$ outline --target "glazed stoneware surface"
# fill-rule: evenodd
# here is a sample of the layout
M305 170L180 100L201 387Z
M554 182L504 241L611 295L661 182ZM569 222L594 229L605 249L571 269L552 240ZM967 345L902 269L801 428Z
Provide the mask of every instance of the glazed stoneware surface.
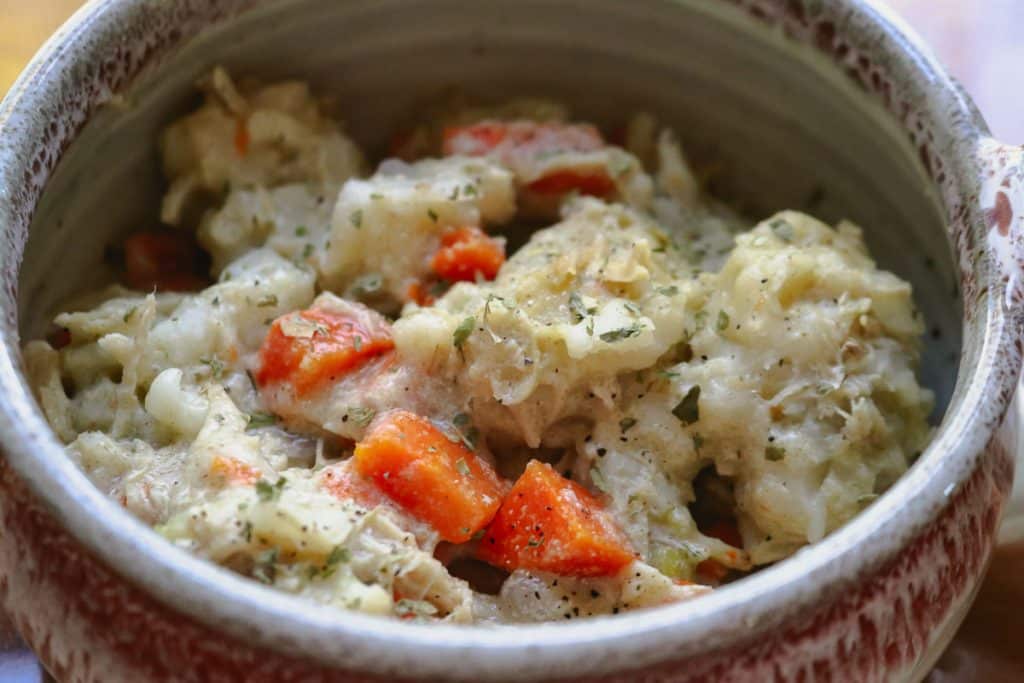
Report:
M0 263L3 352L0 356L0 424L6 456L0 463L0 598L25 638L59 679L69 681L245 680L252 681L518 680L701 681L920 679L955 630L978 587L1011 482L1016 435L1002 425L1020 366L1022 234L1024 230L1023 150L992 141L971 103L897 21L869 3L780 0L498 0L470 5L452 0L317 3L313 0L108 0L91 3L53 38L0 106ZM19 368L19 339L38 335L59 300L110 275L100 266L104 245L130 229L153 222L160 188L153 147L159 127L190 106L194 79L217 63L266 77L299 76L334 94L354 136L372 149L424 97L452 83L483 94L534 92L567 98L580 116L609 124L629 110L649 109L679 130L695 157L720 163L715 190L757 216L785 205L861 222L880 263L909 279L930 328L922 375L938 396L936 439L907 475L852 523L797 556L696 601L614 618L544 626L473 629L400 623L309 607L178 552L99 494L64 456L23 384Z

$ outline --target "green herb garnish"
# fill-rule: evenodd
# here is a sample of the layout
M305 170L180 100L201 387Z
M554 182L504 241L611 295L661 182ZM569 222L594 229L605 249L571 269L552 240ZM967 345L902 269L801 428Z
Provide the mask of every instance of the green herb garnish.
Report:
M376 415L376 410L368 407L353 406L349 406L347 410L347 414L354 423L360 426L367 426L373 419Z
M699 421L699 398L701 390L699 385L694 385L677 405L673 408L672 412L682 423L685 426Z
M599 337L603 342L611 343L639 335L644 328L640 323L636 322L629 326L608 331L600 334Z
M357 278L352 285L352 292L358 296L372 294L380 290L383 284L383 278L381 274L377 273L368 273Z
M269 585L273 583L276 577L276 564L278 560L279 549L274 548L260 554L257 558L257 563L253 570L253 577L261 582Z
M257 493L260 500L265 502L274 501L278 499L287 482L287 478L281 477L272 484L268 481L262 478L256 482L255 487Z
M787 243L791 242L794 236L794 231L792 226L785 219L774 219L768 225L778 238Z
M456 328L453 333L453 346L461 352L463 346L473 332L476 322L474 316L469 316L462 321Z
M224 363L219 358L213 357L211 358L204 358L200 359L200 362L206 365L210 368L211 376L215 379L220 379L223 375L225 367Z
M343 563L347 563L351 558L351 554L349 550L341 545L337 545L332 550L326 559L325 563L319 572L321 578L327 578L331 576L339 565Z
M586 307L578 293L574 291L569 296L568 303L570 311L573 317L573 322L579 323L586 317L587 313Z
M277 420L275 415L267 413L255 413L249 416L249 420L245 429L254 429L269 426L276 424Z

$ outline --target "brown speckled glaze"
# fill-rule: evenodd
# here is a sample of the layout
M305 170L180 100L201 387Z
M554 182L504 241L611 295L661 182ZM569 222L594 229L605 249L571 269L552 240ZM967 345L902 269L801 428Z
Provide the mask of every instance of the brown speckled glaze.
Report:
M944 211L948 239L959 276L955 294L963 312L964 333L958 380L933 443L907 475L858 518L814 547L785 562L694 602L587 622L487 629L407 624L313 608L212 567L173 548L100 495L64 456L27 391L20 371L17 294L18 270L30 225L56 164L100 105L159 66L210 27L225 26L252 9L301 0L109 0L91 3L45 47L0 107L0 337L0 429L6 455L0 466L0 601L49 669L63 681L396 681L403 680L524 681L882 681L919 679L947 642L969 605L994 543L994 532L1011 483L1016 436L1003 422L1020 369L1024 258L1024 150L991 141L977 111L920 44L885 11L860 0L720 0L712 5L812 50L881 107L904 135ZM696 0L645 0L651 10L700 5ZM586 5L589 13L617 5L604 0Z

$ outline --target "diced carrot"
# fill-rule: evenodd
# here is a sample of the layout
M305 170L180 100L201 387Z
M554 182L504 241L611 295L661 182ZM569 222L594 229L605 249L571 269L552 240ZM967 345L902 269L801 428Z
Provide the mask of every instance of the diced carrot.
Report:
M251 484L258 480L261 475L260 471L243 461L233 457L217 455L213 459L210 466L210 475L214 478L233 484Z
M549 157L562 153L576 153L596 151L606 146L598 129L588 124L570 124L550 122L520 121L506 122L486 121L467 126L447 128L444 132L443 152L448 155L457 154L472 156L490 155L532 180L526 184L526 190L543 195L559 195L574 191L590 196L607 197L614 193L616 186L608 171L600 168L584 171L556 166L539 177L532 174L538 170L543 170Z
M366 437L356 445L354 455L355 471L371 480L392 500L411 515L432 525L444 540L455 543L466 542L492 519L500 504L503 491L502 483L492 468L461 443L454 441L427 419L410 412L398 410L379 417Z
M353 461L349 459L337 464L326 467L322 470L321 479L324 488L332 495L343 500L353 500L365 507L372 508L385 502L386 498L382 491L368 478L363 476L354 470Z
M510 127L508 123L489 121L466 126L448 127L443 132L443 150L445 155L460 154L470 156L484 155L495 149L507 137Z
M736 548L743 548L742 538L735 520L731 519L719 519L711 524L706 530L702 530L705 535L722 541ZM729 566L715 559L709 559L701 562L696 566L696 572L703 580L715 583L719 583L725 579L729 571ZM736 551L729 550L724 554L731 559L735 559Z
M397 130L389 140L387 154L387 158L395 158L403 160L407 162L412 162L423 155L423 136L418 129L414 129Z
M494 520L486 530L478 551L480 559L510 571L520 568L554 573L562 575L589 577L614 575L636 558L627 540L597 499L578 484L562 477L549 465L533 460L528 465L503 502Z
M462 227L446 231L441 237L442 245L435 254L431 263L432 270L441 278L450 282L467 281L475 281L478 275L486 280L494 280L505 259L505 250L502 242L491 237L476 227Z
M701 562L696 566L696 572L699 577L706 582L719 583L723 581L727 575L729 570L725 565L714 559L709 559Z
M521 120L512 122L485 121L470 125L445 128L443 135L443 154L450 155L482 156L494 153L505 162L509 162L513 156L544 156L556 152L584 152L596 150L606 146L600 133L593 125Z
M721 519L713 523L704 533L708 536L718 539L736 548L743 548L742 538L735 520L731 519Z
M48 343L55 349L59 350L69 345L72 340L70 330L63 327L59 327L50 333L47 337Z
M389 332L382 324L374 328L352 316L332 311L313 308L305 311L289 313L274 321L260 350L260 367L255 375L259 385L283 381L291 382L297 397L307 395L342 375L393 349L394 343Z
M168 291L191 291L203 288L205 281L197 272L201 254L190 236L184 233L161 230L138 232L128 237L124 244L125 266L125 279L131 287L144 290L156 289Z
M240 157L244 157L248 154L251 138L246 119L239 117L236 122L236 126L234 140L234 145L236 152Z
M421 306L430 306L435 302L435 298L421 282L413 282L408 286L406 295L407 301L412 301Z
M582 173L572 170L563 170L548 174L528 184L526 188L531 191L540 194L551 195L564 194L572 191L576 191L584 195L600 197L610 196L616 190L616 185L610 176L601 170L591 173Z

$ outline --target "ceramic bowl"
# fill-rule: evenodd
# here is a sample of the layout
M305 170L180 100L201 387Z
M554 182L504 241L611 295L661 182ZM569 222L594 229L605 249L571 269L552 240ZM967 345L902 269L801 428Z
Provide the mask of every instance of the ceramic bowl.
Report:
M531 0L377 0L95 0L80 11L42 50L0 106L0 427L5 455L0 466L0 599L49 670L63 681L508 681L581 680L622 681L910 680L922 677L964 616L983 574L1011 479L1015 437L1003 423L1021 362L1024 151L993 141L973 104L914 36L889 13L863 0ZM422 98L452 84L482 94L541 93L568 99L580 117L614 125L635 109L650 110L677 129L693 157L716 162L715 189L757 216L782 207L803 208L831 220L848 217L862 224L879 263L910 280L929 326L922 376L939 396L933 443L897 485L846 526L792 558L694 601L614 617L559 624L481 628L412 624L317 608L249 582L175 549L99 493L64 455L24 384L19 341L42 333L56 303L103 278L103 247L127 231L155 223L160 186L154 145L159 127L194 104L194 80L217 63L264 77L299 76L334 94L354 137L376 149Z

